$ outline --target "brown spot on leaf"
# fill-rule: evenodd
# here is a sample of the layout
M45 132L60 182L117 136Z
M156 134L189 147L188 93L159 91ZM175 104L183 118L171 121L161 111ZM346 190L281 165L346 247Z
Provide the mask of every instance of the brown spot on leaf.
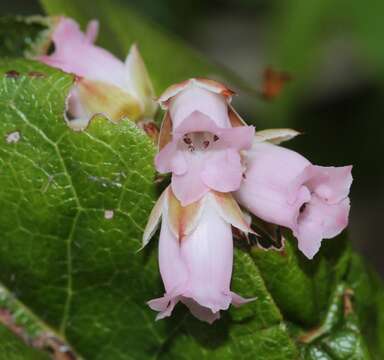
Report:
M46 74L43 73L38 71L30 71L29 73L28 71L28 76L32 78L42 78L46 77Z
M345 290L343 294L343 295L344 315L347 316L354 312L353 311L352 298L354 294L353 290L348 288L348 289Z
M9 70L11 71L7 71L5 74L6 77L9 78L17 78L21 75L20 74L18 71L14 70Z

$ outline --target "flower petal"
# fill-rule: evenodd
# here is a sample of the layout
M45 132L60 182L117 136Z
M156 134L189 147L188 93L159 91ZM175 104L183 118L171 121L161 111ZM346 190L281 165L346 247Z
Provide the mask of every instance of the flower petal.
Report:
M148 305L153 309L159 312L157 319L170 316L175 305L178 301L182 301L198 319L211 323L220 317L219 310L226 310L232 302L237 306L253 299L246 300L230 291L230 284L232 272L233 254L233 244L231 224L227 222L212 204L209 196L203 199L200 204L196 204L183 208L169 189L166 203L168 216L164 216L160 234L159 249L159 265L166 292L163 297L149 301ZM187 220L188 224L183 224L183 217Z
M236 198L239 202L242 205L255 215L265 221L291 228L295 227L300 207L311 198L309 190L303 184L308 176L308 172L307 168L311 165L306 159L296 152L274 145L267 143L258 143L253 145L252 149L247 152L245 160L247 168L244 179L239 190L236 193Z
M181 256L189 271L188 286L187 291L182 295L192 298L201 305L211 309L212 313L229 308L232 299L229 289L232 271L233 251L233 245L231 225L223 220L214 207L210 206L205 206L198 225L195 230L180 243Z
M155 158L155 166L158 172L163 173L167 173L172 171L173 163L172 165L172 160L175 155L177 151L177 141L172 141L166 145L162 148L160 152L158 152Z
M151 309L159 312L156 317L156 321L163 319L170 316L175 306L180 299L180 297L170 297L169 295L165 294L164 296L159 298L153 299L147 302L148 305Z
M344 199L348 196L353 179L351 174L352 166L336 167L331 167L313 166L313 174L312 178L308 183L309 188L320 197L330 204L335 204Z
M178 238L174 234L167 219L164 217L161 228L159 240L159 263L160 271L166 292L172 297L175 297L183 293L189 277L189 270L180 252L180 243Z
M96 40L99 30L99 24L98 20L91 20L87 25L86 31L85 33L85 37L88 43L93 44Z
M90 80L94 80L107 82L116 86L124 88L124 64L109 52L104 49L94 45L91 42L96 35L96 27L95 22L90 24L86 34L82 33L79 26L74 20L67 18L61 18L53 33L52 38L55 45L55 50L51 55L41 56L38 60L69 73L73 73L80 77L84 77Z
M188 170L188 165L183 152L181 151L176 151L174 155L171 160L171 171L176 175L180 176L185 174Z
M228 147L239 150L243 150L251 148L253 141L255 133L255 128L252 126L239 126L239 127L224 129L217 132L220 137L220 141L224 142Z
M195 176L201 171L199 164L194 165L190 166L188 172L183 175L179 175L173 174L171 183L172 189L175 195L180 201L182 206L186 206L202 198L209 190L209 189L204 183L199 176Z
M163 109L168 109L169 103L170 100L188 87L194 86L202 88L214 93L219 94L223 96L229 100L235 93L230 89L224 85L216 81L208 79L200 78L192 78L182 82L172 85L168 88L165 91L160 97L158 101Z
M187 116L178 127L174 127L174 136L179 138L188 133L197 132L207 132L215 134L219 134L223 129L219 128L211 118L205 114L199 111L194 111Z
M220 312L218 311L214 313L209 308L202 306L194 300L190 298L183 297L181 301L185 304L193 315L198 319L207 323L212 324L212 323L220 318Z
M177 95L171 99L169 109L173 124L173 129L175 132L192 113L199 113L203 114L211 120L217 126L221 128L228 128L230 125L228 114L227 103L224 97L218 94L209 91L198 86L193 86L191 85L186 88Z
M310 260L317 253L320 247L322 239L327 239L332 238L339 234L348 224L348 218L350 207L350 203L348 198L337 204L329 205L314 195L310 203L306 204L305 209L298 220L298 226L294 233L298 240L299 248Z
M200 176L206 186L214 190L222 192L231 192L239 189L242 179L242 175L243 171L240 156L238 151L231 149L225 149L227 150L215 151L206 159Z
M210 189L205 185L200 176L202 169L203 163L200 158L200 157L190 153L184 152L185 157L188 165L188 171L182 175L172 174L171 186L174 194L181 203L182 206L186 206L202 198Z

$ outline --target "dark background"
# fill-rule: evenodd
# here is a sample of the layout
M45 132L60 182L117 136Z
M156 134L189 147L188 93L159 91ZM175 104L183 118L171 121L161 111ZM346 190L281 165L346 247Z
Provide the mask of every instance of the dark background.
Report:
M384 1L338 0L183 0L125 0L140 12L169 31L184 39L212 60L225 65L239 74L255 88L260 87L263 71L268 66L289 72L293 79L284 89L281 95L273 101L255 100L241 92L235 100L235 106L245 118L255 123L258 129L287 126L302 130L305 134L286 145L301 152L312 161L321 165L354 165L354 182L351 195L352 201L350 236L356 248L360 249L374 266L384 274L382 225L384 221L384 165L382 148L384 140ZM43 12L37 1L29 0L0 1L0 14L35 14Z

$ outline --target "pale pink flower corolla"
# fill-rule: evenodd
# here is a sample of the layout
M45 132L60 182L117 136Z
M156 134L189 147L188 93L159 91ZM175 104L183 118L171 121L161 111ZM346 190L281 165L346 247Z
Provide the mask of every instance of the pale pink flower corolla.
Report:
M52 40L54 44L54 50L51 54L39 56L38 60L46 64L77 76L75 85L72 89L68 101L68 116L77 120L71 124L78 124L79 128L86 126L87 122L96 114L102 114L115 121L125 117L135 121L142 118L152 118L157 108L154 98L154 90L144 63L136 46L132 46L125 63L106 50L94 44L98 31L98 23L95 19L89 23L84 34L80 29L79 25L72 19L60 16L57 21L52 33Z
M325 167L315 166L299 154L275 145L299 135L296 131L289 129L271 129L254 133L254 128L247 126L230 105L232 92L224 86L211 80L192 79L170 87L159 99L161 106L166 110L159 136L159 152L155 160L157 170L163 173L172 172L172 183L161 196L152 211L143 236L143 247L148 243L162 217L159 248L159 266L165 289L164 296L148 302L149 306L158 313L157 320L169 316L178 302L184 303L197 318L211 323L220 317L220 310L226 310L231 304L240 305L253 299L244 299L230 290L233 257L232 226L244 233L252 233L250 216L242 212L233 195L243 207L264 221L290 228L298 239L300 250L311 259L319 249L322 239L334 237L347 226L349 211L349 189L352 181L351 166L341 167Z
M349 192L352 181L352 166L334 167L326 167L313 165L306 158L291 150L270 143L255 141L253 147L245 154L245 164L246 168L245 177L240 188L236 193L236 198L239 203L259 218L267 222L283 226L291 229L298 242L299 249L310 259L318 252L322 239L327 239L335 237L347 226L350 207Z
M230 305L239 306L254 299L245 299L230 290L233 261L233 250L232 225L248 233L249 228L239 207L230 194L209 192L200 200L184 208L173 194L171 188L167 188L160 198L153 210L144 234L143 246L145 246L154 232L161 216L162 220L159 243L159 266L166 293L162 297L152 300L147 303L153 310L158 311L157 320L170 316L175 306L178 302L184 303L196 318L211 323L220 317L220 311L228 309Z
M161 173L172 172L171 186L174 193L184 207L200 199L209 191L229 192L237 190L241 183L243 169L241 161L241 151L250 148L254 134L254 127L245 125L230 105L232 91L220 84L211 80L197 79L191 79L183 83L171 86L159 99L161 105L166 111L160 135L160 150L155 159L156 168Z

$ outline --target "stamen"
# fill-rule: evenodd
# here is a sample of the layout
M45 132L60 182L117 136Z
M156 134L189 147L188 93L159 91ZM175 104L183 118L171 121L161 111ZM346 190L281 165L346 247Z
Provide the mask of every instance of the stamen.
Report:
M213 141L215 142L219 140L219 137L216 135L213 136Z
M188 145L192 144L192 140L187 136L186 135L183 139L184 142Z
M190 152L194 152L195 151L195 147L193 145L189 145L188 148L188 149Z
M204 149L208 148L208 147L210 143L208 140L204 140L206 141L203 141L203 145Z

